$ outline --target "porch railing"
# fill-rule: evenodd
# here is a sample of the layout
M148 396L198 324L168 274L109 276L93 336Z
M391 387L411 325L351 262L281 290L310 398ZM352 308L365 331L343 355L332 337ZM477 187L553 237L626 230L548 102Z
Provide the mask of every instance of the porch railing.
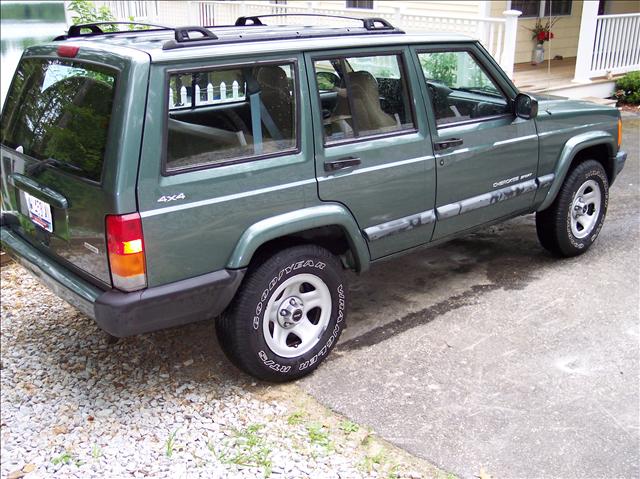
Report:
M254 1L231 1L207 0L203 1L190 1L191 20L202 25L230 25L240 16L276 14L311 14L344 15L358 17L379 17L387 19L396 26L410 33L425 33L429 32L460 33L478 39L507 72L511 76L513 72L518 15L521 13L517 11L506 11L503 18L456 16L438 15L415 12L407 13L402 6L373 9L350 9L331 7L322 7L317 1L300 1L283 4L276 4ZM283 17L277 21L284 24L300 22L299 18Z
M374 9L350 9L333 6L323 6L319 1L297 1L284 4L269 3L265 1L208 0L177 2L167 2L132 0L121 1L99 0L95 4L108 6L119 20L127 20L132 16L139 20L143 19L170 25L174 24L177 18L188 18L189 23L208 26L233 24L238 16L308 13L362 17L381 17L410 33L429 33L436 32L464 34L479 40L509 75L513 77L518 16L522 13L514 10L504 11L502 17L458 16L434 14L405 9L400 1L397 6L384 6ZM277 21L284 24L300 22L299 18L282 17ZM338 23L332 19L332 24Z
M640 13L613 15L598 15L599 2L595 0L584 0L581 20L574 81L581 83L589 83L591 79L599 76L620 74L640 69Z
M640 13L633 14L607 15L597 16L595 38L590 70L593 77L609 73L614 74L640 69Z

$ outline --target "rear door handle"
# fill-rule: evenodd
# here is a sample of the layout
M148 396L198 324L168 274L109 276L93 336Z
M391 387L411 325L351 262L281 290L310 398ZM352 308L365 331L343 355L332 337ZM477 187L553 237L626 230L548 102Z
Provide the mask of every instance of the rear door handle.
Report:
M324 163L324 167L325 171L330 172L346 168L357 166L361 164L360 158L354 157L347 157L336 160Z
M434 150L438 151L450 148L455 146L459 146L463 144L463 140L460 138L450 138L445 140L439 141L434 143Z

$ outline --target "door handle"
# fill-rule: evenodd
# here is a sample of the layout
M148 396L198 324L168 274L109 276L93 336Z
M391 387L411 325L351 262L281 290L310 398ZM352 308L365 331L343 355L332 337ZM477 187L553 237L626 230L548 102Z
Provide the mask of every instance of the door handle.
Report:
M360 158L354 157L347 157L336 160L324 163L324 170L328 172L336 171L342 169L357 166L361 164Z
M463 140L460 138L450 138L445 140L439 141L434 143L434 150L438 151L450 148L454 146L458 146L463 144Z

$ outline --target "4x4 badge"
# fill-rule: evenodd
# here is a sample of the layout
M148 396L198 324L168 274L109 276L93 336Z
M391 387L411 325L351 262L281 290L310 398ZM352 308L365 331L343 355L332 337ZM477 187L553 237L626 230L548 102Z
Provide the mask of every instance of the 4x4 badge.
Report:
M168 202L172 201L185 199L186 197L183 192L175 195L164 195L160 197L157 201L158 202Z

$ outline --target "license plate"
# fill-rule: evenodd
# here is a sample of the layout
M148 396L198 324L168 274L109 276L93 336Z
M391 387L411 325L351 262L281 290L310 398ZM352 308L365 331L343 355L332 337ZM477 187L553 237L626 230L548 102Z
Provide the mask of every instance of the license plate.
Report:
M32 222L49 232L53 232L53 228L51 206L47 203L26 193L24 193L27 203L30 218Z

